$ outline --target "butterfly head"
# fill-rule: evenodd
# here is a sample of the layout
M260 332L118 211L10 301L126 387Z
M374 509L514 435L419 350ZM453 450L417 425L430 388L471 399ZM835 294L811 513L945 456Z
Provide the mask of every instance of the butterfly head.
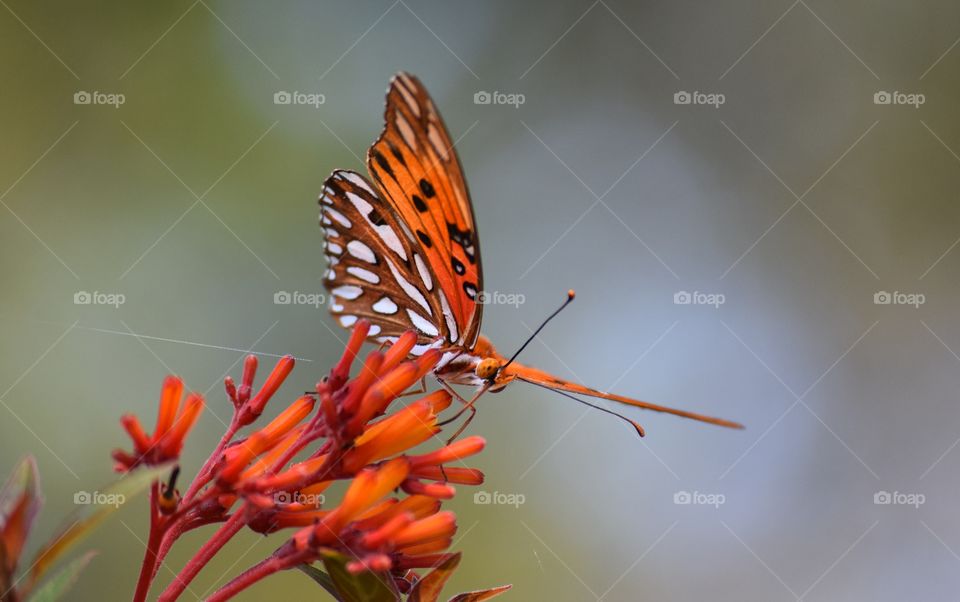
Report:
M513 380L514 376L503 369L507 363L507 359L500 355L486 336L480 335L474 349L477 358L471 367L475 378L488 386L491 392L497 392Z
M476 364L475 371L477 377L485 381L491 382L495 381L502 363L498 358L488 357L481 360Z

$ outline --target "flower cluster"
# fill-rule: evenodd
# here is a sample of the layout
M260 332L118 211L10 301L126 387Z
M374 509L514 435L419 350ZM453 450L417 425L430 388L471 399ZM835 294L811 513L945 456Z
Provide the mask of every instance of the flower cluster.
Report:
M476 485L483 482L482 472L456 464L482 450L486 442L480 437L468 437L423 454L411 454L411 449L436 438L441 429L437 418L453 401L446 389L427 394L391 412L391 404L433 371L441 357L434 349L415 359L408 359L417 337L409 332L388 348L371 352L351 379L351 370L369 331L369 323L359 321L340 360L314 392L298 398L264 426L240 438L238 431L255 423L294 367L293 357L283 357L257 392L253 392L258 360L253 355L246 358L239 387L229 376L224 385L234 408L233 418L220 442L181 497L175 487L176 469L168 484L153 484L150 535L135 599L144 601L162 560L176 540L187 531L216 522L221 525L160 596L160 600L174 601L225 543L245 526L263 534L292 528L291 537L272 554L217 591L209 600L225 600L274 572L318 561L333 553L345 556L349 573L377 572L398 595L411 589L419 577L415 569L434 567L451 557L447 551L457 527L454 513L441 510L441 502L455 496L454 484ZM141 465L157 465L178 460L184 440L204 408L203 397L190 393L182 403L183 383L174 376L164 380L155 432L149 437L135 417L125 416L121 422L133 442L133 452L117 451L113 454L118 470L130 470ZM347 484L339 504L327 505L325 493L337 481Z

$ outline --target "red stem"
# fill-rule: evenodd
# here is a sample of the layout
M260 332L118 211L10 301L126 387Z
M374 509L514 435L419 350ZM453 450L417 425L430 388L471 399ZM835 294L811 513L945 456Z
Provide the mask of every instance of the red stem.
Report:
M157 551L165 530L162 519L157 509L157 504L159 493L159 484L155 481L151 487L150 506L150 527L147 546L145 551L133 600L137 602L144 602L147 598L153 578L159 565Z
M163 561L175 542L185 531L184 525L185 517L181 517L166 525L165 529L157 550L156 561L153 568L151 579L155 578L158 571Z
M243 572L218 590L208 598L206 602L221 602L229 599L261 580L281 570L287 569L307 561L309 557L309 550L286 556L271 556Z
M197 552L184 567L158 599L161 602L172 602L178 598L200 571L221 548L245 525L246 515L246 503L237 510Z
M238 414L236 411L226 431L214 450L200 469L190 486L182 497L182 503L185 504L191 502L193 498L203 486L210 482L213 468L220 459L222 455L223 451L230 442L240 427L238 421Z

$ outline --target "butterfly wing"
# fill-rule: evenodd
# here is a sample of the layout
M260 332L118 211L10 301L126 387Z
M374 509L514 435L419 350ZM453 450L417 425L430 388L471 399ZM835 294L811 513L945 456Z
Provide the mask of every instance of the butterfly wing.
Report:
M387 96L384 131L367 153L367 167L383 196L406 227L427 261L432 280L424 283L427 295L437 299L443 315L442 327L451 345L471 350L479 334L482 310L479 295L483 285L479 241L469 194L457 154L441 117L426 90L416 77L401 72L392 79Z
M551 389L571 393L609 400L648 410L666 413L703 422L731 428L742 429L743 425L732 421L651 403L597 390L557 377L544 371L514 362L506 368L504 378L514 378ZM642 430L638 425L634 425L642 435Z
M359 173L338 169L326 180L320 200L320 219L324 234L324 251L329 265L323 282L330 293L330 310L342 325L349 328L360 318L368 319L372 324L370 335L382 342L399 336L408 330L415 330L420 334L416 351L422 351L442 337L449 338L450 334L444 330L443 308L439 300L430 293L432 275L422 255L423 250L413 239L408 229L369 182Z

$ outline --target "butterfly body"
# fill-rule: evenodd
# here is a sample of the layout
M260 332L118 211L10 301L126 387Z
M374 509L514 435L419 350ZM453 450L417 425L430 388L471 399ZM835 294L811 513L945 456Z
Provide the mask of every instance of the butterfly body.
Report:
M381 343L393 343L407 331L415 331L419 338L410 353L418 355L435 348L444 352L435 374L444 383L479 387L479 392L498 391L517 379L567 393L577 393L737 428L739 424L665 407L592 389L504 358L480 331L483 283L479 240L469 193L454 146L436 107L419 80L403 72L392 78L387 94L384 130L368 151L366 163L371 178L350 170L336 170L326 181L320 198L321 218L328 268L323 281L330 293L330 310L343 327L351 327L361 318L371 322L370 338Z

